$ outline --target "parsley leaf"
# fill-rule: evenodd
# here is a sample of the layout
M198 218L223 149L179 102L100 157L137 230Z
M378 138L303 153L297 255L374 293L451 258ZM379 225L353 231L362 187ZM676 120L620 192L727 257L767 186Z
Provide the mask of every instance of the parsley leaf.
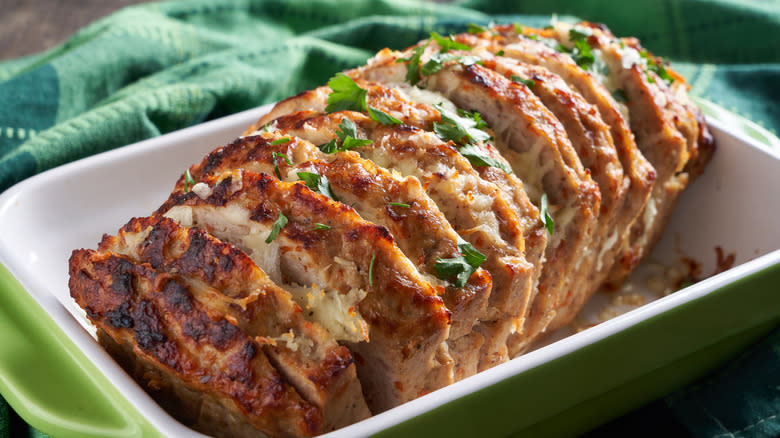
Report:
M514 29L517 34L522 34L523 32L523 27L519 24L515 22L514 24L513 22Z
M613 98L617 101L623 103L627 103L628 101L627 95L626 95L624 90L617 88L612 94Z
M469 23L468 25L467 32L471 34L478 34L483 33L488 31L489 30L485 27L474 23Z
M196 181L192 178L189 168L185 170L184 177L184 192L186 193L190 191L190 187L195 185Z
M289 137L283 137L272 141L271 144L272 145L278 145L285 144L291 141L291 138Z
M534 80L530 79L525 79L519 76L515 75L511 76L511 80L517 82L525 84L528 87L532 89L535 84Z
M315 223L314 226L313 230L329 230L331 227L325 224L319 223Z
M505 52L504 50L500 50L494 54L497 56L502 56L506 53Z
M362 139L357 139L356 125L353 121L345 117L341 121L339 128L336 132L337 139L333 139L327 143L317 146L323 153L332 154L340 151L344 151L364 146L372 143L372 140Z
M540 203L540 219L545 226L551 237L554 231L554 221L548 210L548 199L546 193L542 195Z
M389 205L397 207L408 208L410 208L410 204L401 203L397 202L390 202Z
M466 158L467 158L473 167L493 167L502 170L507 174L512 174L512 169L507 166L505 162L486 155L481 149L473 145L468 145L458 148L458 152Z
M361 112L366 110L366 99L367 91L358 86L353 79L343 73L338 73L328 81L327 85L331 88L332 92L328 97L326 109L326 113L348 110Z
M304 181L308 188L316 192L329 197L335 201L338 200L332 192L328 179L323 175L311 172L297 172L298 179Z
M371 258L370 263L368 274L369 278L369 284L372 288L373 286L373 271L375 259L375 253L373 253Z
M292 165L292 163L288 157L285 154L277 152L273 152L272 157L274 164L274 173L276 174L277 178L281 180L282 178L278 167L278 163L277 158L283 158L287 164L288 165Z
M369 116L374 120L384 125L389 125L402 124L402 121L378 109L368 106L368 112Z
M286 216L280 211L278 216L273 225L271 231L269 235L265 241L266 244L270 243L277 238L278 235L281 230L288 222Z
M469 278L487 258L474 248L470 243L466 242L459 237L457 245L462 255L458 257L444 259L438 258L434 266L437 276L441 279L449 279L456 278L454 283L456 287L464 287Z
M470 51L471 47L467 45L457 42L452 39L452 36L444 37L435 32L430 32L430 38L434 40L441 48L441 53L446 53L450 50L459 50Z
M478 122L473 118L464 118L443 108L437 104L433 106L440 112L441 122L434 122L434 132L441 138L446 141L452 141L459 145L472 144L481 141L487 141L490 137L487 133L477 128Z
M654 72L662 79L669 84L674 83L674 78L670 75L666 69L663 61L651 56L646 50L640 51L640 56L647 61L648 71ZM654 79L650 74L646 74L649 83L654 83Z
M406 81L415 86L421 80L420 71L420 64L422 55L429 42L426 42L426 44L415 48L412 54L409 58L400 58L396 60L397 63L409 61L407 68Z

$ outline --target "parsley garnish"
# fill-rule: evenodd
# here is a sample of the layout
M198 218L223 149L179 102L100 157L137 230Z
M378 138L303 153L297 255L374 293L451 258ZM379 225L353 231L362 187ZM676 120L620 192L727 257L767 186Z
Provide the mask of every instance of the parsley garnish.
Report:
M614 97L616 101L623 103L627 103L628 99L626 95L624 90L618 88L612 93L613 99Z
M547 229L548 233L552 236L554 231L554 221L548 210L548 201L546 193L542 195L540 205L540 219Z
M441 279L455 279L454 283L456 287L463 287L467 282L469 278L479 267L486 259L484 255L475 249L470 243L466 242L459 237L457 245L461 253L459 257L444 259L438 258L434 266L437 276Z
M279 179L281 180L282 178L278 167L278 163L277 158L283 158L287 164L288 165L292 165L292 163L288 157L285 154L277 152L273 152L272 159L274 163L274 172L278 178Z
M184 192L186 193L190 191L190 185L194 186L197 182L192 178L189 169L189 168L185 170L184 177Z
M329 197L335 201L338 201L331 189L329 182L326 176L311 172L297 172L298 179L305 182L308 188L314 191Z
M319 223L315 223L314 226L313 230L329 230L331 227L325 224Z
M361 112L367 110L366 101L367 91L358 86L354 80L343 73L338 73L328 81L327 85L331 88L332 92L328 97L326 109L328 113L348 110Z
M421 57L423 53L429 42L426 42L426 44L422 46L416 47L413 51L412 55L408 58L400 58L396 60L397 63L404 62L408 61L406 80L408 82L412 85L416 85L421 79L420 72L420 63Z
M590 68L595 63L595 57L592 53L591 48L587 41L587 34L573 28L569 30L569 40L574 43L574 47L569 49L559 43L556 47L557 51L570 54L579 67L586 69Z
M466 158L467 158L473 167L493 167L502 170L507 174L511 174L512 170L502 161L486 155L481 149L473 145L468 145L458 148L458 152Z
M516 23L513 23L514 28L517 34L522 34L523 32L523 28L520 24Z
M339 128L336 133L337 137L333 139L329 142L318 146L323 153L332 154L340 151L344 151L364 146L372 143L372 140L362 139L357 139L356 126L352 120L345 117L341 121Z
M467 45L461 43L455 42L452 38L452 36L444 37L435 32L430 32L430 38L434 40L441 48L441 53L446 53L450 50L459 50L470 51L471 47Z
M490 137L488 134L477 127L482 118L464 118L443 108L437 104L433 106L440 112L441 122L434 122L434 132L441 138L446 141L452 141L456 144L460 145L471 144L481 141L487 141Z
M390 202L389 205L399 207L406 208L410 208L410 204L401 203L395 202Z
M488 31L489 30L485 27L474 23L469 23L468 26L467 32L471 34L478 34L483 33Z
M327 83L333 92L328 97L326 112L330 113L332 112L348 110L361 112L365 111L369 114L370 118L384 125L401 124L401 121L380 110L367 105L367 90L362 88L352 79L348 76L342 73L338 73Z
M372 288L373 286L373 270L375 259L375 253L373 253L371 258L368 275L369 277L369 284Z
M289 137L283 137L281 138L280 138L271 142L271 145L278 145L285 144L291 141L291 138Z
M270 243L275 240L282 228L286 225L288 221L285 215L280 211L278 217L275 221L272 227L271 231L269 235L265 241L266 244Z
M662 79L669 84L674 83L674 78L668 73L666 69L663 61L659 61L655 58L651 56L646 50L640 51L640 56L647 61L648 71L654 72ZM653 77L646 73L646 75L648 82L653 83L655 82Z
M506 53L505 52L504 50L500 50L494 55L498 56L502 56Z
M535 84L534 80L530 79L525 79L519 76L515 75L511 76L511 80L517 82L525 84L528 87L532 89Z
M402 121L378 109L368 106L368 112L369 116L374 120L384 125L402 124Z

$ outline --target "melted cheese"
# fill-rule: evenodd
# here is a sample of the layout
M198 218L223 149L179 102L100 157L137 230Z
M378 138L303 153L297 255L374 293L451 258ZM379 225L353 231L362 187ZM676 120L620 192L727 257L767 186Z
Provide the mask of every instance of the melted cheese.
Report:
M369 341L368 325L356 310L358 303L367 295L366 291L359 289L351 289L347 294L341 294L335 291L327 291L320 288L316 285L304 286L293 284L285 285L285 287L292 295L294 300L302 307L307 318L318 323L338 341L356 342Z

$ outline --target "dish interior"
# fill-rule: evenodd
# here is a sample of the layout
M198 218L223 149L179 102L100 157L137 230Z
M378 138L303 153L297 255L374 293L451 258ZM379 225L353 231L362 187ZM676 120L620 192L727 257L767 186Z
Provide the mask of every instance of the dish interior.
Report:
M79 325L87 327L83 313L70 298L68 290L67 259L74 248L94 248L104 232L114 234L130 217L148 215L164 201L182 171L216 147L232 140L269 108L261 107L67 165L42 174L8 190L0 198L0 260L85 353L150 421L164 433L175 434L184 432L165 414L116 366ZM780 152L732 131L725 122L709 118L718 148L706 172L684 192L670 221L663 239L630 280L631 290L619 292L643 296L618 308L620 313L663 296L655 280L671 272L690 274L692 266L699 269L698 278L705 278L725 267L736 266L780 249L780 236L774 222L780 203L776 188L780 183ZM615 294L598 293L577 319L578 326L565 328L549 335L539 348L602 320L606 309L615 304ZM456 392L480 382L479 375L456 384ZM524 356L502 366L506 370L526 360ZM364 422L382 422L375 417ZM542 352L532 354L537 361ZM632 318L631 312L620 318Z

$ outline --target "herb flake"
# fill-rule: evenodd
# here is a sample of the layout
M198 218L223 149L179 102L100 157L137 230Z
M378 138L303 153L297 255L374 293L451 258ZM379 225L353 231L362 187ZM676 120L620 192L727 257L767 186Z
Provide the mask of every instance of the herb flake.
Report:
M525 79L519 76L515 75L512 75L514 76L511 76L511 80L516 82L525 84L527 87L532 88L535 84L535 83L533 79Z
M469 243L463 240L459 236L457 246L461 253L461 256L452 258L444 259L438 258L434 266L437 276L441 279L455 279L454 283L456 287L464 287L470 277L487 258Z
M192 177L189 168L185 170L184 177L184 192L186 193L190 191L191 186L195 186L196 182Z
M402 121L378 109L368 106L368 113L370 118L378 122L383 125L395 125L402 124Z
M338 201L331 189L329 182L326 176L311 172L297 172L298 179L303 181L309 189L329 197L335 201Z
M328 230L332 228L328 225L320 223L315 223L314 226L313 230L317 231L318 230Z
M467 145L462 147L458 148L458 152L466 158L467 158L473 167L492 167L497 168L503 171L507 174L512 174L512 169L506 165L506 163L501 160L491 157L486 154L478 147L474 145Z
M452 50L458 50L469 51L472 49L470 46L457 42L452 39L452 36L444 37L435 32L430 32L430 38L436 42L441 48L441 53L446 53Z
M490 137L488 134L477 127L482 118L477 119L475 115L470 118L465 118L445 109L439 105L432 105L440 112L441 122L434 122L433 127L436 134L445 141L452 141L458 145L472 144L481 141L487 141ZM468 113L471 114L479 114L477 113Z
M366 111L366 101L367 91L357 85L355 81L344 73L338 73L328 81L327 85L331 88L332 92L328 97L326 109L327 113L350 110L359 112Z
M404 208L410 208L410 204L395 202L390 202L389 205L392 206Z
M278 216L273 225L271 231L269 235L265 241L265 243L269 244L276 239L281 230L288 222L286 216L280 211Z
M540 219L547 230L550 236L552 236L554 231L554 221L552 217L549 212L549 210L547 194L542 194L540 205Z
M374 286L373 277L373 271L375 259L375 253L373 253L371 258L369 268L368 274L369 278L369 284L372 288Z
M287 164L288 165L292 165L292 163L288 157L284 154L279 152L273 152L272 158L274 165L274 172L279 180L281 180L282 179L278 165L278 158L282 158Z
M291 138L289 137L283 137L272 141L271 144L272 145L278 145L285 144L291 141Z

